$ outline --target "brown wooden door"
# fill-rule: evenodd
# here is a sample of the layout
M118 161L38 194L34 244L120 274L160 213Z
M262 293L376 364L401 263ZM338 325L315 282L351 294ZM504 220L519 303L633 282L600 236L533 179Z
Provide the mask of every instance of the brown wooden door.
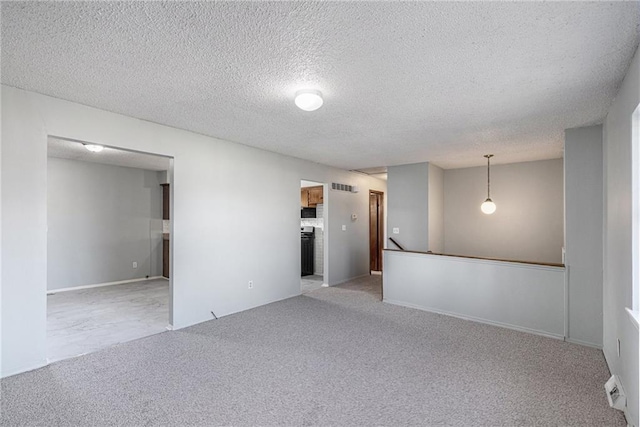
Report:
M375 271L382 271L382 254L384 233L383 232L383 193L374 191L370 191L369 211L370 217L370 270Z
M167 278L171 277L170 276L170 262L169 264L170 256L170 243L169 239L164 239L163 237L163 271L162 275Z

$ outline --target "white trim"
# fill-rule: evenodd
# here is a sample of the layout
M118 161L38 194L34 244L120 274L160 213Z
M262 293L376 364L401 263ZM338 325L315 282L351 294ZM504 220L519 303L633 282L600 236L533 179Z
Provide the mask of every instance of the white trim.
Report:
M640 312L638 311L631 310L631 309L627 307L625 309L627 313L630 317L631 319L631 323L635 326L636 330L640 330Z
M385 251L391 255L415 257L428 257L433 258L437 257L447 262L460 262L499 265L504 267L519 268L526 268L542 270L549 270L554 271L565 270L566 266L556 266L541 264L536 264L519 261L496 260L479 258L470 258L462 256L446 255L424 253L407 251L391 250L386 249Z
M640 122L640 103L634 111L631 118L632 129L631 130L631 146L632 186L632 207L631 211L632 215L631 221L632 221L632 292L632 310L640 310L640 212Z
M148 278L141 278L119 281L101 283L97 284L85 285L74 287L63 288L50 290L47 290L47 295L54 294L59 292L63 292L94 288L108 286L124 284L138 282L154 280L161 279L170 280L162 276L153 276Z
M590 342L569 338L566 338L565 341L574 344L590 347L602 350L603 346L599 344L595 344Z
M384 298L383 302L391 304L419 310L448 316L470 321L486 324L527 333L543 336L560 340L566 340L562 335L550 333L533 329L518 326L500 322L488 320L471 316L435 309L427 307L418 306L413 304L391 300Z
M47 359L45 362L41 362L37 364L31 365L29 367L21 368L17 369L19 370L14 370L2 373L1 378L7 378L12 376L21 374L27 372L39 369L48 365L49 363Z
M570 310L570 295L569 291L570 277L570 266L566 265L564 281L564 333L565 337L569 337L570 325L570 320L569 316Z

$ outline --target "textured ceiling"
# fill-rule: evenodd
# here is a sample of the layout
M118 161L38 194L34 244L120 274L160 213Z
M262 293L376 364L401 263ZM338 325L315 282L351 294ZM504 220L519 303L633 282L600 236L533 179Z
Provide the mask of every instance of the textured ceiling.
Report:
M170 159L166 157L122 150L106 147L100 153L94 153L85 149L82 143L52 137L48 137L48 156L52 157L119 166L135 168L156 171L165 171L169 169L170 163Z
M562 157L563 129L602 122L638 44L639 2L629 2L166 2L2 2L2 83L96 107L346 169L354 169L429 161L446 168L484 165L482 154L495 153L495 164ZM295 108L293 96L300 87L322 90L326 104L314 113Z

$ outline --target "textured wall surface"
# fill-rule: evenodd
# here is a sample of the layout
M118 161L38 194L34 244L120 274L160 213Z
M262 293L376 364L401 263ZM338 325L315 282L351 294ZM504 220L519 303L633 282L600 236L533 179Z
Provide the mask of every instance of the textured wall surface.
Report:
M427 252L429 241L429 210L428 202L429 192L429 163L419 163L392 167L388 168L387 236L393 238L406 250ZM388 242L385 247L396 249L394 243ZM399 234L392 233L394 228L399 228Z
M603 172L602 125L583 128L571 129L566 131L564 166L565 192L565 216L566 220L565 237L566 252L565 263L569 271L569 339L573 341L601 347L603 334L602 328L603 236Z
M444 172L441 168L429 163L428 202L428 236L429 242L428 249L433 252L440 253L444 252L444 241L445 237L444 220Z
M630 424L638 426L640 422L639 405L640 401L639 382L639 339L637 326L634 326L624 308L633 308L633 282L632 237L634 230L632 204L632 156L640 147L632 147L639 142L632 139L632 117L640 102L640 54L637 53L604 124L604 187L605 193L604 224L604 258L603 327L604 353L611 371L620 377L628 397L628 414ZM617 352L617 340L620 340L620 356Z
M487 196L487 167L444 170L445 221L445 253L450 254L487 257L538 262L561 263L564 237L563 163L561 159L491 166L491 197L497 206L496 212L488 216L481 212L480 206Z
M159 172L63 159L48 158L47 205L48 240L47 279L47 289L49 290L156 276L162 275L162 190ZM133 269L132 262L137 262L137 267Z
M505 163L561 157L564 129L602 122L639 40L637 2L2 2L2 83L155 122L347 169L430 161L444 168L478 166L486 152L502 153L498 162ZM325 99L324 107L311 114L294 107L294 93L301 88L321 89Z

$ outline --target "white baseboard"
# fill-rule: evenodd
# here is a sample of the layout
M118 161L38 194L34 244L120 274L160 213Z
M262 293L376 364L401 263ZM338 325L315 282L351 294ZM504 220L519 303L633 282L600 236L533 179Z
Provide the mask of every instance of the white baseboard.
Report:
M495 321L460 314L426 307L419 306L412 304L391 300L384 298L383 302L391 304L433 313L444 315L461 319L490 325L533 334L547 337L561 340L565 340L564 336L543 331Z
M565 341L571 343L585 346L595 348L601 350L603 349L603 346L598 344L592 343L585 341L570 338L566 338Z
M44 361L46 362L41 362L24 367L21 367L16 370L6 371L8 372L3 372L0 376L0 378L7 378L11 376L20 374L38 369L39 369L48 365L48 361Z
M74 287L63 288L50 290L47 291L47 294L54 294L59 292L63 292L79 290L100 287L116 285L138 282L152 280L163 279L170 280L161 276L153 276L148 278L141 278L110 282L101 283L97 284L85 285Z

